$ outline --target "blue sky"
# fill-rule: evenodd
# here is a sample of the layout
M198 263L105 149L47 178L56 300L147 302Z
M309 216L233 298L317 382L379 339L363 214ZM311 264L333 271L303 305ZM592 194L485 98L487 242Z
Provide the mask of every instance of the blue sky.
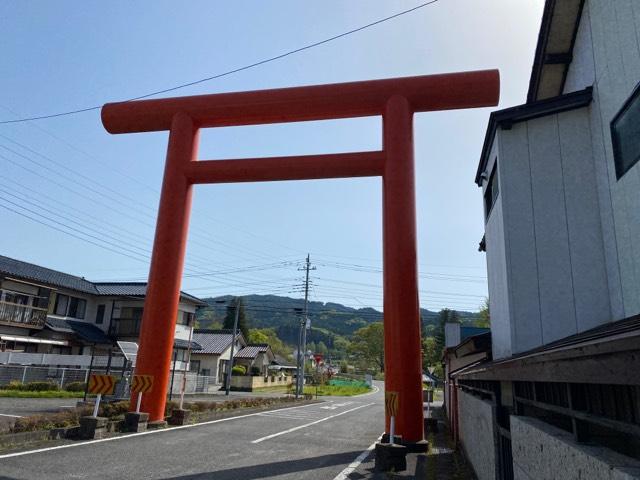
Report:
M0 120L54 113L130 98L239 67L346 31L412 7L422 2L368 0L308 2L293 1L265 2L74 1L48 2L43 0L0 3L0 69ZM95 280L146 280L167 139L166 133L109 136L102 127L98 110L75 115L17 124L0 125L0 191L0 253ZM296 268L308 251L314 264L312 300L339 302L354 306L381 307L381 186L379 178L198 186L195 191L184 288L197 296L258 293L296 296L303 275ZM441 0L435 4L361 32L275 62L175 92L171 96L339 82L491 68L501 69L501 109L524 102L542 10L543 0ZM481 193L473 182L490 108L415 115L416 176L421 305L431 309L446 307L475 310L486 293L485 256L476 250L484 230ZM203 130L200 158L213 159L351 151L381 148L380 118Z

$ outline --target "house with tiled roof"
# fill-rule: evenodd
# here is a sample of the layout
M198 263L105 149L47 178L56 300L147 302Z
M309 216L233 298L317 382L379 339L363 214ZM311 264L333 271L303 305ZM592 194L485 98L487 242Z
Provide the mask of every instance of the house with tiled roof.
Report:
M266 376L268 372L268 368L276 358L268 344L249 344L234 355L234 364L245 366L247 373L254 375L261 375Z
M200 346L199 350L192 352L191 361L191 371L196 372L203 376L212 377L216 383L223 383L226 374L228 370L229 360L231 357L231 350L233 334L232 330L216 329L195 329L193 335L193 341ZM246 345L246 341L241 332L238 332L235 339L235 344L234 348L235 352L242 351Z
M113 348L117 340L137 341L139 333L146 292L146 283L118 282L102 283L92 282L84 278L4 256L0 256L0 352L81 355L104 353ZM194 322L196 309L205 304L201 300L182 291L177 315L175 336L176 358L178 362L185 360L185 352Z

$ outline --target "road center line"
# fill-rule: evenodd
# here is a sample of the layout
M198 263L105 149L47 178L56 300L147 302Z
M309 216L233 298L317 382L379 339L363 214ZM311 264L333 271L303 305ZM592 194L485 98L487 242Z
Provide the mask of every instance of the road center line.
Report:
M259 416L262 412L252 413L203 422L199 423L173 427L164 429L152 430L136 433L132 433L119 436L81 442L37 449L0 455L0 459L22 456L50 451L78 447L86 445L101 443L132 438L140 436L173 432L177 430L192 428L245 418ZM305 408L313 406L317 406L317 403L307 404L308 405L297 406L271 410L272 412L277 410L284 411Z
M290 433L294 431L314 425L325 421L354 411L368 406L374 405L374 403L370 403L368 404L362 405L339 413L334 415L329 416L316 421L294 427L283 431L260 438L251 442L252 444L256 444L262 442L266 440Z
M6 414L1 414L0 412L0 416L16 418L23 418L22 416Z
M377 438L375 442L373 443L365 450L350 464L336 476L333 480L347 480L349 475L366 459L374 448L376 444L382 437L382 435Z

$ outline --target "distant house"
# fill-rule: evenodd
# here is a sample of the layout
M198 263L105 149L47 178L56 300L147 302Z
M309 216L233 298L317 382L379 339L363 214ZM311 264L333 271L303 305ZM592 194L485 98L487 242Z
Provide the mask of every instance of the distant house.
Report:
M114 282L106 283L94 283L83 278L0 255L0 352L76 355L105 354L120 340L138 341L147 283ZM185 352L197 308L206 305L202 300L181 291L175 335L176 368L184 368ZM21 363L28 357L21 355ZM47 357L33 356L34 360ZM58 356L56 362L65 361ZM55 363L62 366L67 363Z
M265 376L268 372L268 368L276 358L268 344L248 344L234 355L234 364L245 366L248 374L256 374Z
M216 383L223 383L228 367L230 357L233 333L232 330L199 329L195 329L193 335L193 341L199 344L201 349L192 353L191 360L191 371L192 371L204 376L213 377ZM245 347L246 342L241 332L236 335L234 351L239 352Z

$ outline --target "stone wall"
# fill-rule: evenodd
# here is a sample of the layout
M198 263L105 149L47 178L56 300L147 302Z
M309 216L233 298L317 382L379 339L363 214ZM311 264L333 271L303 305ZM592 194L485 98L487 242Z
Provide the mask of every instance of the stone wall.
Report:
M458 389L459 427L459 434L465 453L479 480L496 480L496 452L493 408L490 403Z
M579 480L589 479L608 480L623 480L640 479L640 462L602 447L582 445L575 442L573 435L534 418L511 416L511 428L514 475L514 480Z

